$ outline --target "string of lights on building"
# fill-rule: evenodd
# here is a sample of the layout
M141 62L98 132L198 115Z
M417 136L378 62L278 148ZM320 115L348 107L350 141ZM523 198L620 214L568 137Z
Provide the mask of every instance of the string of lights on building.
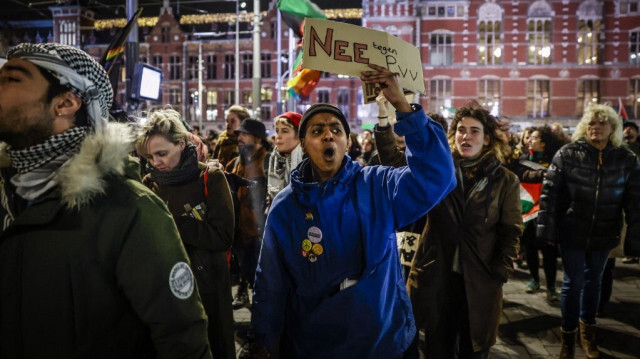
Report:
M185 15L180 18L180 25L196 25L216 23L235 23L236 21L245 22L253 22L253 13L224 13L210 14ZM357 19L362 18L363 12L362 8L352 8L348 9L329 9L324 11L328 19ZM94 24L94 29L98 31L125 27L127 20L124 18L117 18L115 19L108 19L96 20ZM138 19L138 27L152 27L156 25L159 17L142 17ZM262 16L266 16L266 12L262 12Z

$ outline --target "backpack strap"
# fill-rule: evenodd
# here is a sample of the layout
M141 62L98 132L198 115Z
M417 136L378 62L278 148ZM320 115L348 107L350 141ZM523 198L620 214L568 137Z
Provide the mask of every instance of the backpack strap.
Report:
M208 166L205 170L203 178L204 178L204 191L205 197L208 197L209 193L208 188L208 181L209 169Z

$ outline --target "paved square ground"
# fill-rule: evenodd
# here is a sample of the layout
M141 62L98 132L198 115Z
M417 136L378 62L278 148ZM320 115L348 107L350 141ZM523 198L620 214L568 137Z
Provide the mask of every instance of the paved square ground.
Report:
M528 270L517 268L515 274L504 287L504 302L498 341L491 351L490 358L494 359L509 358L527 359L558 358L560 345L560 314L559 303L549 305L545 299L545 287L535 294L528 294L523 291L530 279ZM601 358L631 358L640 359L640 266L636 264L623 264L617 259L612 297L604 317L598 319L598 341L601 352ZM250 319L250 312L246 309L240 309L233 312L236 323L238 340L236 344L239 354ZM560 289L563 272L559 270L557 288ZM578 348L576 352L576 358L584 358L582 350ZM544 285L544 275L540 269L541 278Z

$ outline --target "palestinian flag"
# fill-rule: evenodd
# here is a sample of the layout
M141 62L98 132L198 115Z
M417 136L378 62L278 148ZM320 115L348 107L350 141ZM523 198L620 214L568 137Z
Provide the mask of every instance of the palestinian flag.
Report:
M522 214L523 222L526 223L536 218L540 209L539 202L541 194L542 188L542 183L520 183L520 196L522 207Z

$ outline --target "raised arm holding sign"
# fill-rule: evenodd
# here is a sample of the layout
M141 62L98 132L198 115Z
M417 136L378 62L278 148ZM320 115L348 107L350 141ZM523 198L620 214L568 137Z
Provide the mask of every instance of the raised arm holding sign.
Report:
M353 76L360 76L361 72L370 70L368 63L382 64L391 71L398 74L398 80L402 88L416 92L425 93L424 81L421 61L418 48L398 38L381 31L374 30L354 25L331 21L307 18L305 22L303 45L304 50L301 67ZM375 84L363 84L365 103L373 102L379 90L375 90Z

